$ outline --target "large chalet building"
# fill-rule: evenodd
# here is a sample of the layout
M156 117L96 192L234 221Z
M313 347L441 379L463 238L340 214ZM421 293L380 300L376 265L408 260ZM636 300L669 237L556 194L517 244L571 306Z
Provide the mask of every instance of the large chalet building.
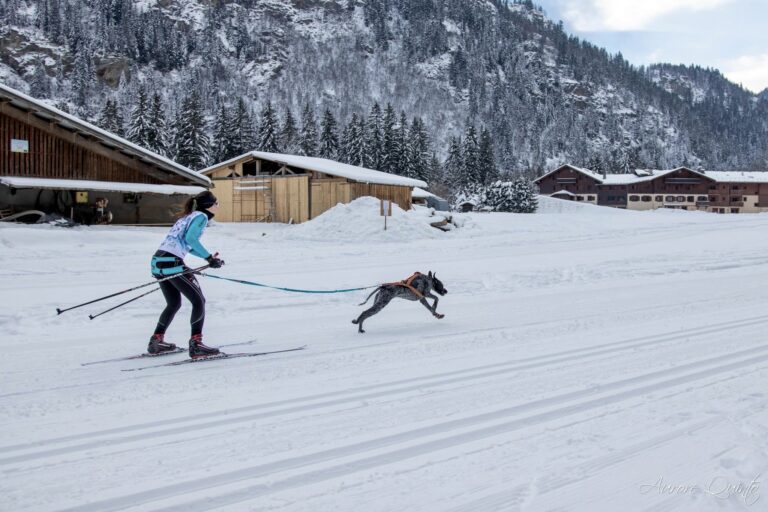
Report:
M660 208L671 208L689 210L700 210L718 213L754 213L768 211L768 172L743 172L697 171L684 167L668 170L636 170L632 173L620 174L603 174L570 165L564 165L536 179L541 194L552 197L632 210L646 210Z

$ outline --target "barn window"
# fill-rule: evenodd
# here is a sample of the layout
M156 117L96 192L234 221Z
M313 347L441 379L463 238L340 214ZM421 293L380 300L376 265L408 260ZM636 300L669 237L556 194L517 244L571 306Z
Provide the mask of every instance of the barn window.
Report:
M639 201L639 196L635 195L633 195L629 197L629 200L633 202Z
M659 195L657 195L654 200L657 202L659 202L663 201L663 196Z
M679 202L685 202L685 196L678 196L677 195L676 200Z
M668 202L675 202L675 197L673 196L669 196L669 195L665 197L665 201Z
M693 202L694 200L694 196L688 196L687 199L688 202Z
M257 173L257 167L255 159L254 161L247 162L243 163L243 175L246 176L255 176Z
M648 195L643 195L641 199L642 199L643 202L650 202L652 199L652 197Z

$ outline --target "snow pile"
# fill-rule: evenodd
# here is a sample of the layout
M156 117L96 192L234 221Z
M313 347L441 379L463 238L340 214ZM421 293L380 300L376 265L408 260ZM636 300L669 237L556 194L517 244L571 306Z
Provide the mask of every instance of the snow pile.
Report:
M548 196L538 195L538 207L536 213L545 214L585 214L624 215L628 212L621 209L596 205L588 203L579 202L554 198Z
M434 228L430 224L444 220L444 216L434 215L432 209L421 208L405 211L395 204L392 205L392 216L387 219L387 231L384 230L384 218L380 214L380 200L372 197L361 197L347 204L340 203L314 219L296 226L282 233L286 238L335 242L344 241L355 242L364 241L404 241L429 238L436 239L446 236L441 230Z

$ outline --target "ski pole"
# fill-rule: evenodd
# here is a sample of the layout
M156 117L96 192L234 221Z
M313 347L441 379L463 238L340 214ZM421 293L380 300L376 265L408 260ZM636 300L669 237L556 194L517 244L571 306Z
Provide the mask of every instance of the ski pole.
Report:
M187 274L201 271L209 267L211 265L205 265L197 268L187 270L164 278L155 280L129 289L124 290L99 298L64 309L56 308L58 314L87 305L104 300L133 291L167 280L179 277Z
M99 313L94 315L89 315L89 317L92 321L95 318L107 313L127 304L159 290L159 287L151 290L129 300L115 306Z

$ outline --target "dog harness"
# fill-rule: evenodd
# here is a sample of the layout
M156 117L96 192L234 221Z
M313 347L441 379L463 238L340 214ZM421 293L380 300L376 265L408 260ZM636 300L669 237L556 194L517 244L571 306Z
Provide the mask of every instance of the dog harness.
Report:
M415 295L420 299L424 298L423 294L416 289L416 288L412 286L412 282L418 277L422 275L420 272L416 272L405 280L399 281L400 282L387 283L384 285L394 285L403 286L409 289Z

